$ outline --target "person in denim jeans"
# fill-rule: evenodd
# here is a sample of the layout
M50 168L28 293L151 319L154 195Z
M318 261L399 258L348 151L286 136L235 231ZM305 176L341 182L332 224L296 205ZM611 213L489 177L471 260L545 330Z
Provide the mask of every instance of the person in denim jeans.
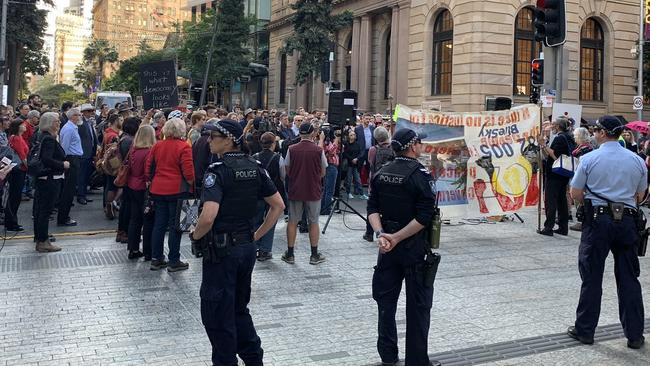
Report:
M363 153L355 132L350 131L348 135L348 142L345 146L343 157L347 162L348 167L345 185L349 200L356 197L363 199L369 198L363 194L359 170L361 166ZM351 190L351 183L354 183L354 191Z
M320 215L329 215L332 208L332 198L334 193L337 180L339 161L340 132L337 132L334 141L326 141L324 133L322 131L320 135L319 146L324 150L328 163L324 180L324 186L321 204L321 208Z
M165 139L156 143L151 150L146 160L145 173L150 184L149 188L151 197L154 202L154 226L152 238L152 255L151 270L157 270L167 267L168 273L187 269L190 264L180 261L180 250L181 232L175 229L175 217L179 199L188 198L193 191L194 179L194 171L191 148L184 139L186 126L183 120L178 118L173 118L166 122L162 130ZM163 251L165 231L169 231L168 245L169 249L169 264L165 259Z

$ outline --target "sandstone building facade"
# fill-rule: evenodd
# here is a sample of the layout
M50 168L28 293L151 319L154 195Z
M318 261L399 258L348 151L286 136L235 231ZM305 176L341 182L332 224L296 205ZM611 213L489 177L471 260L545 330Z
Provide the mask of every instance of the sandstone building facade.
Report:
M527 103L530 90L530 61L538 56L541 45L533 40L532 9L536 1L524 0L335 0L334 13L349 9L354 15L353 25L336 34L333 80L340 82L343 89L349 88L359 92L359 111L387 112L396 102L418 108L424 103L441 102L442 110L460 112L484 110L487 96L509 96L517 103ZM632 100L636 92L637 58L630 50L635 47L639 36L639 2L630 0L566 0L568 27L563 59L564 76L562 91L563 103L583 104L583 117L592 118L607 113L633 118ZM308 108L326 108L325 86L318 80L299 86L294 86L294 72L298 55L284 55L282 48L293 30L290 5L295 0L273 0L270 25L269 106L282 108L302 106Z

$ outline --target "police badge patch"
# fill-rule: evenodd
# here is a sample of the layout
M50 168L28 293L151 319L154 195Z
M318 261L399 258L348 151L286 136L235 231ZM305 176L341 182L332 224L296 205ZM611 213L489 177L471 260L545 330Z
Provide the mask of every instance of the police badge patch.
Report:
M216 181L216 177L215 174L211 173L209 173L205 176L204 181L204 187L206 188L210 188L214 185Z

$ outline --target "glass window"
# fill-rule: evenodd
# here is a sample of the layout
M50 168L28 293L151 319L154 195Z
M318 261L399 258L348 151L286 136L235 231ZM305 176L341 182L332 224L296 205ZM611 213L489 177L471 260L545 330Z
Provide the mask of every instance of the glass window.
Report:
M443 10L436 18L434 25L433 36L432 68L431 95L451 94L452 82L453 43L453 20L451 14L448 10Z
M515 23L515 35L513 87L513 95L518 96L529 95L531 90L531 64L532 60L539 57L542 45L541 42L536 42L534 38L535 31L533 23L534 17L533 8L528 7L522 9L517 16Z
M280 86L279 95L279 103L285 103L286 97L286 90L287 68L287 55L284 53L282 53L280 61L280 77L279 88Z
M589 18L582 27L581 32L580 73L580 100L587 101L603 101L603 74L604 52L604 36L602 28L598 22L593 18Z
M391 48L390 50L391 40L391 32L389 31L386 39L385 48L385 52L384 83L384 99L388 99L390 92L389 88L390 80L390 57Z

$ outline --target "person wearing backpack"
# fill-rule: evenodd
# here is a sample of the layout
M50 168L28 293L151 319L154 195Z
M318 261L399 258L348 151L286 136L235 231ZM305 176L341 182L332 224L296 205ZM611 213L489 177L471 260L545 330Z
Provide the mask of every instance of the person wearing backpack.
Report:
M270 132L264 132L260 138L260 143L263 150L252 157L258 160L267 172L279 193L284 189L284 184L280 176L280 153L274 152L276 145L276 136ZM275 223L268 232L256 242L257 248L257 260L261 262L272 258L272 250L275 227ZM255 219L255 227L258 228L263 222L271 207L263 200L258 200L258 213Z
M114 183L119 165L111 164L111 161L115 161L114 157L119 154L119 137L123 120L118 114L111 114L106 122L108 127L104 130L102 144L98 154L101 167L105 176L104 195L104 211L107 219L114 220L116 208L114 204L118 189Z
M65 160L65 151L56 139L59 130L60 122L58 113L48 112L41 117L39 128L40 132L38 139L33 148L35 154L30 153L28 160L28 172L34 175L35 181L34 218L34 238L36 242L36 251L44 253L61 251L61 248L51 244L48 232L49 228L49 218L58 199L65 172L70 167L70 163ZM40 166L34 170L33 166Z
M377 143L368 150L368 161L370 169L370 175L369 182L383 165L391 161L395 158L395 153L391 146L390 136L387 129L383 127L376 127L373 133L373 136ZM363 237L366 241L374 242L373 230L368 221L366 227L366 232Z

